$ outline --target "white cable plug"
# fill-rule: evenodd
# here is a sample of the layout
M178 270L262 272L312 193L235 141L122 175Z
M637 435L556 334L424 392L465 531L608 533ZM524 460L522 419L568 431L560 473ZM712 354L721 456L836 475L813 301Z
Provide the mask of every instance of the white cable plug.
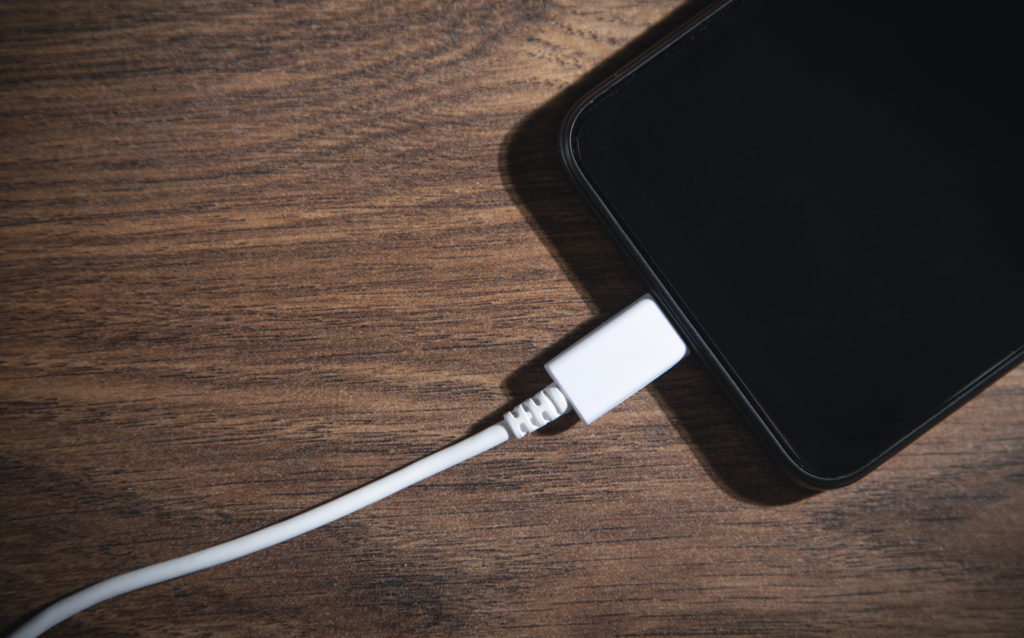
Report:
M545 368L552 379L560 388L575 411L586 424L591 423L660 376L688 354L687 346L651 296L644 295L546 364Z
M554 383L506 413L502 421L377 480L331 501L266 528L209 548L120 575L85 588L48 606L10 634L10 638L33 638L84 609L122 594L225 563L293 538L334 521L505 442L511 437L520 438L544 426L568 411L570 404L585 423L591 423L666 371L687 354L687 347L652 298L645 295L548 363L546 368Z

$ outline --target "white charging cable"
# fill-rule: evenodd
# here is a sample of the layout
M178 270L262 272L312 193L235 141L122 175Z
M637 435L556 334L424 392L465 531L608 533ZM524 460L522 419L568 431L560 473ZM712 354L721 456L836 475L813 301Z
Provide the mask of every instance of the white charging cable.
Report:
M48 606L10 634L10 638L29 638L37 636L82 610L119 595L225 563L296 537L341 518L505 442L511 437L520 438L544 426L568 411L571 406L585 423L589 424L661 375L686 355L687 347L653 299L645 295L545 365L554 383L505 414L502 421L377 480L331 501L276 524L221 544L177 558L125 573L85 588Z

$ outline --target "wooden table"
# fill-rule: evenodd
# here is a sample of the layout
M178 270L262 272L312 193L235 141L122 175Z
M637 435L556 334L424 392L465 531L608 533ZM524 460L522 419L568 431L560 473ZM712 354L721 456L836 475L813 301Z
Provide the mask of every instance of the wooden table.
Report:
M2 409L2 625L101 578L226 540L323 502L492 422L512 404L544 386L544 360L643 291L566 182L554 153L559 119L582 92L695 10L662 2L315 2L304 5L225 2L50 3L6 2L0 19L2 102L0 393ZM327 635L998 634L1024 634L1024 369L1012 373L869 477L847 489L814 495L796 488L773 466L696 361L688 361L595 425L571 424L507 445L306 537L222 567L134 593L79 614L52 635Z

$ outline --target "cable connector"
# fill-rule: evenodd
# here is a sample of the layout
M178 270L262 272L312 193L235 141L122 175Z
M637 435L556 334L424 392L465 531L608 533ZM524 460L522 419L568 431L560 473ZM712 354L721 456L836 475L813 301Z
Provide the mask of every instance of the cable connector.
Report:
M686 344L652 297L644 295L546 364L546 370L581 419L588 425L660 376L684 357L688 351Z
M505 414L502 423L515 438L520 438L539 429L568 411L570 405L585 423L591 423L647 385L687 355L688 348L674 327L651 296L645 295L604 323L546 364L545 368L554 383Z

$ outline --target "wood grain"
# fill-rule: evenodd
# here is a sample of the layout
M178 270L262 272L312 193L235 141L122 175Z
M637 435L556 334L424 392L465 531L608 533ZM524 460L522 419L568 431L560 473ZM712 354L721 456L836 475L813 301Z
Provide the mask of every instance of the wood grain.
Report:
M2 625L55 598L108 576L225 540L320 503L489 423L514 400L542 387L544 358L643 291L561 176L553 148L558 122L576 96L696 9L665 2L304 2L14 2L0 8L0 305L0 475L2 482ZM321 531L227 566L134 593L78 615L52 635L466 635L1021 635L1024 630L1024 372L1016 370L866 479L846 489L813 495L794 487L774 468L699 366L691 360L593 426L574 424L503 447Z

